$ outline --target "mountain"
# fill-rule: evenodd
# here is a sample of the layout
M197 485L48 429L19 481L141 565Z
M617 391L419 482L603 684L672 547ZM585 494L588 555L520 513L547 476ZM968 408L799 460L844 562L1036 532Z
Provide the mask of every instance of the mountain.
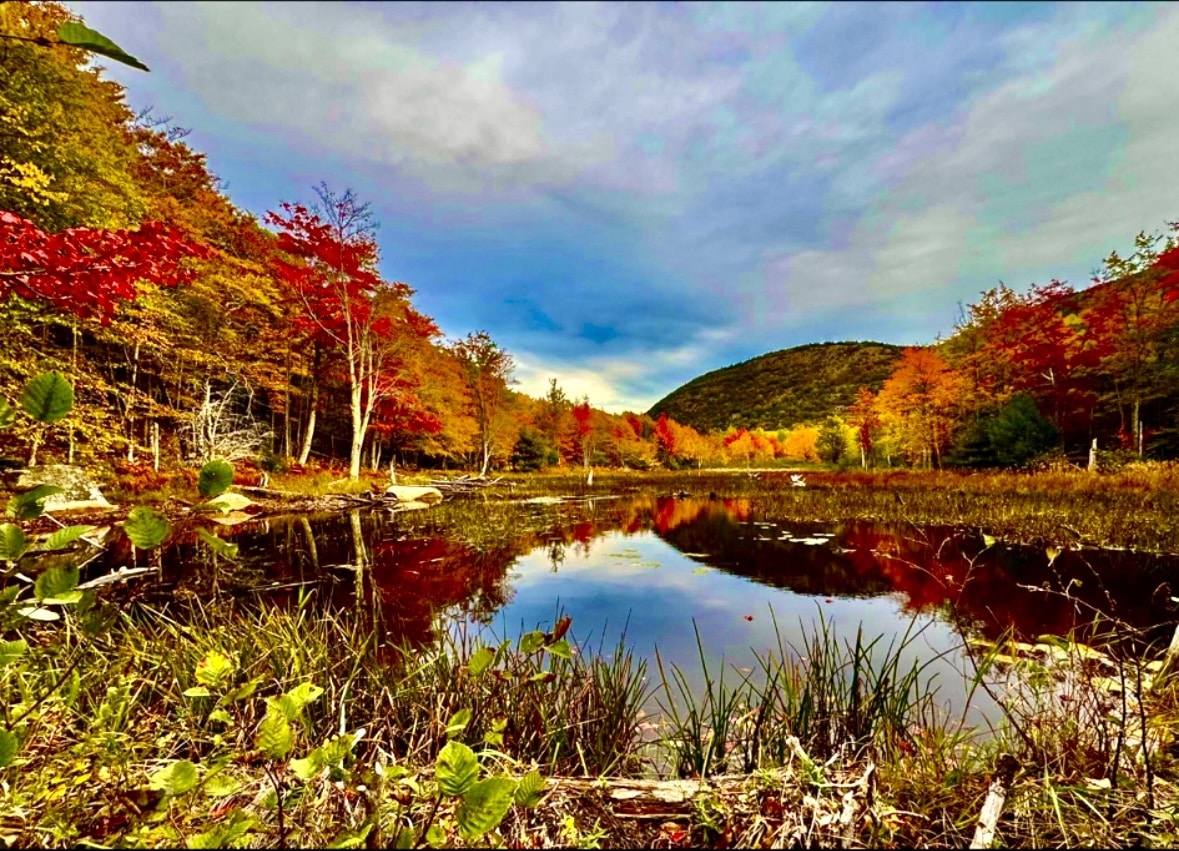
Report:
M876 392L889 375L902 350L900 346L871 342L839 342L810 344L773 352L699 376L678 388L655 404L649 412L654 418L665 412L670 418L703 432L725 429L732 426L773 430L808 421L815 422L851 403L858 388L866 386Z

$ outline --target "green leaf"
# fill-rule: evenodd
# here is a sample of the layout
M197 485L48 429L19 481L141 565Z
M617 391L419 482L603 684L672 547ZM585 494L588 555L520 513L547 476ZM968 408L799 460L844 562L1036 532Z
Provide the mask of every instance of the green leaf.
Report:
M197 532L199 538L208 545L214 554L224 557L230 560L236 560L238 556L238 545L226 541L204 529L198 529Z
M272 712L268 712L259 726L259 731L256 743L257 748L267 756L274 759L284 759L288 754L293 744L293 733L288 719L282 715Z
M236 808L230 811L226 822L216 825L208 831L190 836L187 841L188 847L192 849L215 849L232 847L252 830L257 824L257 820Z
M18 639L11 641L0 641L0 666L8 665L17 660L27 652L28 648L27 642L23 640Z
M488 667L493 663L496 653L484 645L472 655L468 663L468 668L471 674L476 677L481 676Z
M245 699L253 695L257 687L261 682L263 678L259 677L250 680L233 690L225 694L219 702L220 705L226 705L235 701Z
M474 785L479 773L479 766L474 753L468 746L451 739L439 753L435 767L435 777L443 794L452 797L462 796Z
M0 768L10 765L18 752L19 743L15 735L11 732L5 729L0 728Z
M305 782L311 779L321 772L325 766L322 749L316 747L306 758L290 760L289 766L293 773L301 780Z
M127 519L123 524L124 531L133 544L140 549L151 549L160 545L168 534L169 526L165 517L147 506L137 506L130 511Z
M327 766L340 766L351 754L356 741L352 734L344 734L335 737L321 748L323 764Z
M293 689L289 690L285 696L291 699L297 707L296 712L301 712L305 707L319 698L325 692L322 687L309 683L301 683Z
M561 639L546 647L546 649L550 654L568 660L572 660L572 652L567 640Z
M234 662L224 654L216 650L212 650L207 653L197 665L195 669L195 677L198 683L217 688L224 688L232 677L235 671Z
M153 773L149 780L149 788L161 790L166 794L175 796L184 794L192 789L198 780L196 766L190 761L186 759L177 761Z
M36 519L44 512L44 502L47 497L62 492L62 488L55 485L46 485L42 484L35 487L30 490L13 496L7 504L8 515L18 520Z
M187 689L181 694L188 698L200 698L213 696L211 691L206 686L195 686Z
M476 783L462 797L462 802L456 814L456 818L462 832L469 838L477 838L498 827L513 802L517 782L507 777L491 777Z
M374 825L370 822L359 829L352 831L346 831L338 836L326 845L327 849L348 849L365 847L365 842Z
M514 799L518 805L529 808L536 807L539 803L546 784L545 778L536 770L532 770L521 779L515 790Z
M71 384L59 372L51 371L42 374L29 381L24 388L21 399L22 405L28 414L38 421L44 423L51 423L59 421L67 415L73 406L74 394Z
M222 708L218 708L209 713L208 720L222 723L228 726L233 726L233 720L228 711Z
M0 429L8 429L15 423L15 410L10 403L7 398L0 397Z
M79 569L75 566L64 567L56 566L50 568L39 575L34 586L34 594L38 600L47 603L64 600L76 587L80 578ZM77 602L73 599L68 602Z
M441 848L446 846L447 842L447 837L446 832L439 824L434 824L427 830L426 837L426 841L429 846L433 848Z
M27 540L22 530L14 524L10 523L0 524L0 558L15 563L28 548Z
M448 738L452 738L462 732L470 722L472 717L472 710L469 708L464 708L455 713L450 719L446 728L446 734Z
M201 496L208 498L217 496L225 492L233 482L234 474L234 468L227 461L220 459L214 459L203 465L199 473L198 490Z
M519 651L527 655L535 652L544 646L545 639L543 631L535 631L522 635L519 641Z
M58 529L49 535L46 539L38 545L41 550L50 551L62 549L94 530L95 526L87 525L76 525Z
M143 71L149 71L149 68L140 61L124 51L110 39L83 24L76 22L67 22L59 25L57 35L60 42L90 51Z

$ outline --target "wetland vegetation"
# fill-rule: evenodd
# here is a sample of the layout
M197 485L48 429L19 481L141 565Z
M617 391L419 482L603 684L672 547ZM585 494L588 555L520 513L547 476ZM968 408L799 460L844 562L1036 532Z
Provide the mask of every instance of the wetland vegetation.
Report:
M1173 843L1175 684L1166 650L1175 621L1170 538L1132 536L1176 494L1172 469L1146 465L1110 477L1076 473L1020 477L905 473L886 479L810 472L804 488L775 473L600 474L589 488L581 476L513 476L496 488L414 512L383 506L307 515L275 514L223 527L173 504L170 536L157 549L138 550L116 526L97 550L78 540L88 581L133 564L153 571L55 606L59 621L17 620L5 649L6 727L12 731L2 831L9 845L308 845L711 846L792 844L963 845L971 841L984 799L1009 755L1017 765L996 830L1007 845ZM960 492L988 495L988 515L964 512Z

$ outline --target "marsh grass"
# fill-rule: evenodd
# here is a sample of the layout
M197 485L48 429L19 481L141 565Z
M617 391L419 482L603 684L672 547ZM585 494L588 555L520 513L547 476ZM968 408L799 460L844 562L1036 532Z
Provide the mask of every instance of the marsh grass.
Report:
M778 652L755 652L755 666L746 672L726 668L722 659L717 673L710 672L703 644L697 629L696 641L705 684L702 694L693 690L685 673L676 665L665 666L657 655L660 682L660 705L668 726L664 737L679 776L705 776L722 773L746 773L789 765L796 759L822 760L870 749L889 758L902 746L912 748L912 730L937 725L935 706L937 687L933 677L922 675L945 654L907 663L903 661L922 631L912 620L904 633L883 646L883 635L867 640L860 629L853 640L840 641L820 610L817 628L805 633L801 648L786 644L771 608Z
M596 495L641 493L684 493L699 497L756 497L759 514L766 521L832 521L862 519L919 525L971 526L1013 542L1128 547L1149 552L1179 552L1179 525L1172 520L1179 511L1179 465L1174 462L1139 462L1112 473L1091 473L1075 469L1024 473L890 470L835 472L812 471L805 473L806 487L791 487L789 471L690 470L673 472L596 471L593 485L587 487L583 473L512 474L512 490L499 489L497 498L546 496L589 497Z

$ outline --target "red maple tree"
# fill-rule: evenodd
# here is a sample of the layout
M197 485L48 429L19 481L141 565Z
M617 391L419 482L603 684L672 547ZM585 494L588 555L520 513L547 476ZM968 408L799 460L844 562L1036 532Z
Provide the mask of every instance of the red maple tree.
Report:
M107 230L82 227L69 228L57 233L47 233L31 222L11 212L0 211L0 302L13 295L41 303L81 318L96 316L105 324L113 317L120 303L137 298L136 282L145 281L164 286L175 286L191 279L192 273L181 264L183 259L208 256L208 249L185 239L176 229L158 222L148 222L135 229Z

